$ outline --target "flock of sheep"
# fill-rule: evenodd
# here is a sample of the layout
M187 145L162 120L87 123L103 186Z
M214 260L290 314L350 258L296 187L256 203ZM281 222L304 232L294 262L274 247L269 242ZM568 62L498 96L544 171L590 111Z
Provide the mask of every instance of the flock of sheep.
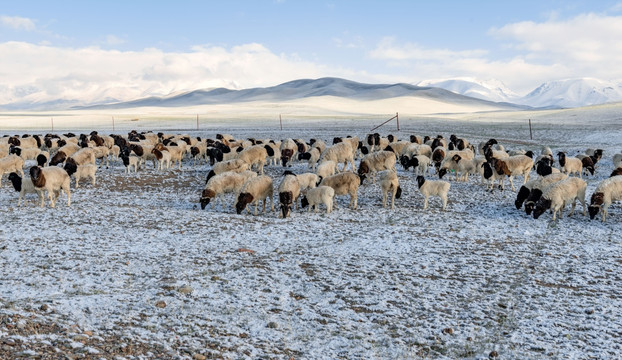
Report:
M550 148L544 147L537 153L522 150L508 151L494 139L481 143L476 147L465 139L452 135L447 139L440 135L432 138L412 135L406 140L399 140L390 135L371 134L360 140L357 136L334 138L330 146L320 139L287 139L280 141L268 139L237 139L227 134L219 134L213 139L160 133L131 131L126 135L101 135L94 131L89 134L37 135L7 136L0 138L0 185L4 173L19 194L18 205L27 193L37 194L43 208L46 194L52 208L62 193L67 195L67 207L71 202L70 178L74 176L76 189L80 180L86 179L95 185L98 166L108 166L110 161L121 160L127 172L137 171L150 160L156 170L165 170L175 166L181 168L183 160L188 158L195 164L209 161L210 167L199 201L203 210L211 201L213 209L219 196L224 209L224 194L235 193L234 206L238 215L254 204L257 216L260 201L264 213L267 200L274 212L274 179L264 174L264 166L282 167L283 173L276 188L282 217L289 217L293 207L319 208L322 204L329 214L336 206L335 196L349 196L350 209L357 209L358 188L369 177L374 184L378 179L383 199L383 207L387 206L390 199L392 209L401 191L396 169L398 163L406 170L412 167L426 210L430 196L439 196L445 211L451 185L443 177L453 172L455 181L467 181L470 175L479 175L482 183L491 191L496 184L503 189L506 177L515 192L513 179L516 175L524 178L515 202L517 210L523 208L536 219L549 209L554 221L568 204L573 205L570 214L574 212L577 200L582 203L584 216L587 212L586 195L587 183L582 179L584 172L593 175L604 152L598 149L587 149L585 154L570 157L563 152L557 153L557 162ZM592 220L601 209L604 222L611 202L622 200L622 154L614 154L614 170L610 177L600 183L592 195L588 211ZM309 172L297 174L288 169L293 162L306 162ZM38 163L24 172L26 161ZM533 171L538 177L529 180Z

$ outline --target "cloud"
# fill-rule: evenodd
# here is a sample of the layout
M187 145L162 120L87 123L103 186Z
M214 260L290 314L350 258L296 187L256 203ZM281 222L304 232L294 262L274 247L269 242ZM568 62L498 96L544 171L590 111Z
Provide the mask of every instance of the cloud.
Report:
M114 35L107 35L105 39L105 43L108 45L118 45L126 43L126 40L123 39Z
M229 48L205 45L197 46L186 52L166 52L159 49L151 48L140 51L124 51L103 49L98 47L68 48L22 42L6 42L0 44L0 98L0 105L15 102L41 102L57 100L79 100L85 103L100 101L105 98L123 100L129 100L152 95L166 95L172 92L217 87L242 88L269 86L299 78L314 78L329 75L335 76L340 73L340 68L332 71L316 64L291 56L275 54L260 44L252 43Z
M35 30L36 26L34 21L28 18L13 16L0 15L0 25L16 30L23 30L30 31Z

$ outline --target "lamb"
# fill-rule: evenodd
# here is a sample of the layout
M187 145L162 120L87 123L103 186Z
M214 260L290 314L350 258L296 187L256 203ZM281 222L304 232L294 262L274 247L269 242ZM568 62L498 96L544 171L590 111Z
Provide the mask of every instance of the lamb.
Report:
M206 179L206 184L210 179L210 178L221 173L228 171L241 172L249 169L249 164L243 160L239 159L229 160L220 162L215 164L209 172Z
M287 218L290 214L292 207L292 201L297 209L298 207L297 200L301 193L300 186L297 176L290 171L286 171L282 180L278 188L280 206L283 218Z
M360 177L356 174L352 172L345 172L327 177L322 179L319 185L330 186L335 190L335 195L350 195L350 201L349 205L354 211L357 207L357 194L358 188L361 184ZM335 204L333 208L336 208L336 198L335 200Z
M250 179L244 184L238 196L235 206L237 214L240 214L246 208L249 213L248 204L255 203L255 210L254 215L257 215L259 201L263 200L263 206L262 213L265 213L267 198L269 198L271 203L271 211L274 211L273 196L273 181L268 175L261 175Z
M400 162L406 171L411 167L413 167L415 174L419 174L424 175L427 173L429 165L432 164L430 158L424 155L416 155L409 159L407 155L402 155L400 158Z
M582 173L586 170L587 170L586 175L589 174L594 175L595 173L595 163L594 160L596 159L591 157L591 156L584 154L579 154L574 157L580 160L582 164Z
M580 159L568 157L566 155L564 152L558 152L558 156L560 167L561 172L566 173L570 175L576 172L579 178L582 178L583 165Z
M316 173L320 179L320 180L327 177L335 174L338 167L336 161L327 160L322 162L317 166Z
M489 182L489 186L488 190L492 191L494 186L495 181L497 181L499 188L503 188L502 185L503 184L505 175L503 174L499 174L492 165L488 162L484 162L481 166L483 170L483 178Z
M589 208L590 219L594 219L598 213L602 208L602 222L605 222L608 213L608 209L612 202L622 200L622 175L618 175L606 179L600 182L591 197Z
M254 145L246 149L245 149L239 153L238 158L248 163L251 170L254 165L258 166L257 167L257 172L263 175L263 168L266 162L268 155L267 151L263 145Z
M18 203L17 205L20 206L21 201L25 196L25 195L30 193L38 195L40 203L43 199L43 194L35 189L31 178L23 178L19 176L15 171L9 174L8 178L11 182L15 190L15 191L19 192Z
M21 173L22 177L24 176L23 168L24 164L24 160L20 157L14 154L12 154L7 156L0 159L0 187L1 185L1 179L4 174L12 172L17 172Z
M301 207L309 206L309 212L314 206L315 210L314 210L317 214L320 203L326 205L326 213L328 214L332 212L335 195L335 191L332 187L328 186L318 186L317 188L309 189L306 193L306 195L302 197L301 202Z
M171 156L169 152L167 151L161 151L155 148L154 147L151 151L151 152L155 157L158 163L158 165L157 169L163 171L166 165L166 169L170 169L171 160Z
M38 166L34 166L30 168L30 176L35 189L40 193L41 203L40 207L44 207L44 200L43 193L47 190L51 208L52 206L53 209L62 189L67 195L67 205L69 208L71 199L70 190L70 177L66 171L59 167L53 166L42 168Z
M298 181L300 185L300 189L303 193L308 189L315 188L320 181L320 179L318 175L313 173L302 173L304 174L299 174L297 175Z
M240 172L227 171L214 176L207 183L203 191L202 192L200 201L201 209L204 209L209 204L211 200L220 196L222 208L225 209L224 196L227 193L233 193L237 195L246 181L257 176L256 172L248 170ZM212 202L212 209L214 209L216 201Z
M388 170L395 170L395 166L396 160L395 154L391 151L386 151L382 150L382 151L375 152L364 156L361 161L359 165L358 173L361 178L361 183L363 182L367 174L371 174L372 182L375 183L375 173L379 171Z
M544 176L537 179L530 180L523 185L522 185L517 194L515 202L516 209L520 209L525 202L525 208L527 215L530 215L534 205L538 201L542 194L542 190L551 184L568 178L568 175L560 173L555 173Z
M317 162L319 161L321 154L321 150L317 147L313 147L307 152L303 153L299 153L298 158L298 160L307 160L308 164L308 167L315 171L317 166Z
M96 181L96 176L97 166L93 164L80 165L74 168L74 165L68 162L67 162L64 167L67 172L70 176L74 176L75 180L75 189L79 188L79 181L82 179L90 179L92 184L95 185Z
M563 210L566 204L572 201L572 207L569 216L573 215L576 205L576 200L579 200L582 204L584 209L583 214L585 217L586 213L585 195L587 186L585 181L579 178L570 177L566 179L548 186L543 192L542 196L537 202L533 211L533 215L534 219L538 219L547 209L551 209L553 215L552 220L555 221L557 212L559 211L561 219Z
M131 168L134 167L134 172L136 173L139 168L140 170L140 157L137 156L132 154L133 155L129 155L126 153L122 153L120 156L128 174L131 172Z
M383 198L383 208L386 208L387 198L390 192L392 196L391 201L391 209L394 209L394 202L396 198L398 199L401 197L402 191L401 187L399 185L399 181L395 170L385 170L380 173L379 178L380 185Z
M448 199L448 193L451 186L449 182L440 180L427 180L422 176L420 175L416 178L419 190L424 197L424 205L423 210L427 209L428 205L428 198L433 195L441 197L442 205L442 210L445 211Z
M513 182L513 177L517 175L522 175L524 178L523 184L529 180L530 172L533 166L533 161L530 156L522 155L517 155L500 160L493 157L492 164L499 175L507 175L511 185L512 191L516 191ZM502 189L504 189L504 184L502 181Z
M335 162L336 164L343 163L343 171L345 171L348 161L351 165L352 171L356 171L356 167L354 163L354 156L352 152L352 148L349 143L344 142L340 142L327 148L322 154L320 160L321 162L330 160ZM338 173L339 169L337 165L336 170Z

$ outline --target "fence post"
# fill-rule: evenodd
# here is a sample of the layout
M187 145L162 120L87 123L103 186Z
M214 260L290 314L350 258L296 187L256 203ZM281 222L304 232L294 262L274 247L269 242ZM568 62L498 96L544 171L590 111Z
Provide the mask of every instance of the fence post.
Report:
M397 131L400 131L399 123L399 119L398 112L396 112L396 117L395 115L396 119L397 127Z
M533 140L532 132L532 128L531 119L529 119L529 126L530 136L530 140Z
M196 118L197 131L198 129L199 131L199 116L197 113Z
M279 115L280 124L280 128L281 132L283 130L282 123L282 117L280 113Z
M115 131L115 127L114 116L112 116L112 128L113 132Z
M54 132L54 128L53 117L51 119L51 131Z

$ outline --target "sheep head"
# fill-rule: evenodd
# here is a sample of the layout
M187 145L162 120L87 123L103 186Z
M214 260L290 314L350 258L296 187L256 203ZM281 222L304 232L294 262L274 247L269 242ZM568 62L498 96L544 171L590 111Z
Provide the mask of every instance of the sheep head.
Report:
M46 181L41 168L37 166L32 166L29 171L33 185L37 188L41 188L45 186Z
M213 190L209 189L204 189L202 192L200 201L201 209L203 210L210 203L211 199L215 197L215 193Z
M243 193L239 194L238 199L235 205L236 211L237 214L241 214L242 212L246 207L246 206L254 200L254 197L249 193Z
M52 166L58 165L59 164L65 161L67 157L65 153L62 151L58 151L52 158L50 161L49 165Z
M42 167L46 165L48 159L45 155L41 154L39 154L36 159L38 165Z
M410 160L407 155L402 155L399 160L401 165L403 166L405 170L408 170L409 166L410 168L409 161Z
M535 204L535 208L533 210L533 215L534 219L538 219L545 211L551 207L552 202L550 199L542 198Z
M604 201L604 194L601 192L597 192L599 193L594 193L591 198L590 205L588 208L590 219L594 219L600 210L601 207Z
M210 179L216 175L217 174L213 171L215 170L210 170L206 178L205 184L206 183L207 185L207 183Z
M288 192L283 192L279 193L279 196L280 206L283 218L284 218L288 217L291 210L291 208L293 200L293 195L291 191L286 191Z
M566 160L566 154L563 152L558 152L558 157L560 166L565 166Z
M527 187L523 186L521 186L517 195L517 197L515 201L515 206L517 210L521 208L523 204L524 201L526 200L530 193L530 191Z
M527 215L531 215L535 207L536 203L542 196L542 190L538 189L532 189L524 205L525 207L525 211Z
M441 168L441 170L440 168L438 172L439 178L440 179L442 179L444 175L446 175L448 170L445 168Z
M416 179L418 186L418 188L420 188L424 185L425 181L425 180L424 176L420 175L419 176L418 175Z
M64 168L65 170L68 174L70 176L77 172L77 168L78 166L74 159L73 158L69 158L66 162Z
M8 178L11 182L15 190L15 191L19 192L21 191L22 183L22 179L17 173L13 172L9 174Z
M400 186L398 185L395 196L395 198L400 199L402 194L402 190Z
M452 160L457 163L459 163L459 161L463 158L460 155L456 154L452 157Z
M308 206L309 204L308 200L306 196L303 196L301 199L301 207L304 208Z

